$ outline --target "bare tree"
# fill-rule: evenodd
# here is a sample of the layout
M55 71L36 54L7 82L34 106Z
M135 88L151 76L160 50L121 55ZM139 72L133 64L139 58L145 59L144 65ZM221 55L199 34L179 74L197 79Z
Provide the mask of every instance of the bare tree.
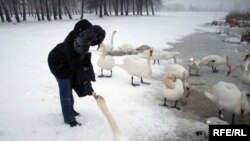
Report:
M54 20L57 20L57 12L55 4L55 1L53 0L51 0L52 5L53 13Z
M36 14L38 21L41 21L39 13L38 3L37 0L35 0L35 6Z
M84 13L84 0L82 0L81 4L82 2L81 9L81 15L80 19L83 19Z
M104 10L104 15L107 16L108 16L108 13L106 4L106 0L103 0Z
M119 11L118 6L118 0L114 0L113 5L115 12L115 16L118 16L118 9Z
M151 0L151 7L152 15L154 15L154 9L153 4L153 0Z
M58 0L58 7L59 19L62 20L62 11L61 6L62 0Z
M125 15L128 16L129 8L129 1L131 0L125 0L124 3L125 11Z
M72 19L71 13L70 12L67 6L67 5L64 0L63 0L64 4L64 7L66 11L65 11L68 15L70 20L71 19Z
M122 15L124 15L123 10L124 5L123 7L124 4L124 0L120 0L120 15L124 16Z
M113 0L108 0L109 4L109 15L111 15L111 3L112 5L111 1Z
M6 16L6 20L9 22L12 22L12 19L11 18L8 10L6 4L4 0L0 0L2 6L4 10Z
M46 10L47 20L50 21L51 21L50 13L49 8L49 0L46 0Z
M2 5L0 1L0 13L1 21L4 22L5 22L5 21L2 11Z
M41 19L44 20L45 20L44 17L44 4L43 0L40 0L40 5L41 15Z
M15 0L13 0L14 11L15 17L17 22L21 22L21 21L18 14L17 7L17 1Z
M25 0L22 0L23 14L23 21L26 21L26 6L25 8L26 5Z
M102 18L103 17L102 8L103 4L103 0L100 0L99 9L99 17Z
M149 15L148 4L148 0L145 0L146 9L147 15L148 16Z

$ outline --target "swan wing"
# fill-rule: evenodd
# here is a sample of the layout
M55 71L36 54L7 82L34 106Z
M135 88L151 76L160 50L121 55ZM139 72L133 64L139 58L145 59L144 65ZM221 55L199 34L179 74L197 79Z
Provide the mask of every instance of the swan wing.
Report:
M163 84L162 92L164 96L165 97L169 100L174 101L178 100L184 96L184 90L182 81L180 79L176 79L176 82L174 82L174 88L172 89L168 88L164 85Z

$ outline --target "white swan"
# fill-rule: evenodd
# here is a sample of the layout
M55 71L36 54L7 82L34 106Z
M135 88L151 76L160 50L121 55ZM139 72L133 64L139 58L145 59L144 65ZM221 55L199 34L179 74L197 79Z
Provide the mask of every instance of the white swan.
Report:
M234 68L229 70L227 74L227 76L229 76L239 68L241 68L242 72L242 74L240 78L240 79L242 83L250 86L250 61L248 61L243 65L238 65Z
M112 115L108 109L108 108L104 99L102 96L98 96L94 95L97 101L97 103L99 107L102 111L109 123L112 129L113 134L114 136L114 140L117 141L129 141L129 139L119 128L116 123L116 122L112 116Z
M153 53L151 59L154 60L154 65L157 60L159 65L159 60L168 60L173 59L175 64L177 61L176 59L177 55L181 54L178 52L171 52L163 51L155 49L153 49ZM148 54L149 50L145 50L144 52L143 50L142 57L147 57L146 55Z
M205 96L209 98L213 103L215 103L219 110L219 116L220 120L222 117L221 113L223 109L224 110L228 112L232 113L232 124L234 124L234 119L235 115L239 115L242 117L249 112L249 104L247 99L246 98L246 92L241 92L237 87L235 84L222 81L218 81L212 88L213 92L211 93L205 91Z
M182 65L178 64L167 64L165 68L165 71L168 72L169 72L175 75L176 77L176 78L180 79L184 82L188 82L188 79L189 75L188 70L183 67Z
M104 45L104 48L105 46L106 52L110 53L113 49L114 47L113 38L114 40L114 35L115 35L117 31L113 31L112 34L111 38L111 42L109 43L104 43L100 44L100 45L102 49Z
M152 49L152 47L148 45L142 44L144 45L141 45L138 47L136 49L137 52L141 53L146 50Z
M123 64L115 64L120 67L124 70L129 74L131 75L131 82L132 86L139 86L139 84L134 84L133 81L133 76L140 77L141 79L141 83L144 84L151 84L146 82L145 81L144 83L143 78L146 78L151 77L152 73L152 71L150 61L150 57L146 60L136 55L131 55L133 56L126 56L123 60ZM153 53L152 49L149 53L149 56L152 56L152 51Z
M98 60L97 61L97 66L101 68L101 75L97 76L101 78L102 77L112 77L112 68L114 67L115 63L115 61L113 57L109 55L107 55L106 48L106 46L102 46L103 43L102 42L100 46L99 46L102 50L102 54ZM104 76L103 73L103 69L106 70L110 70L111 74L110 76Z
M188 63L189 71L189 75L192 76L193 76L192 71L192 70L196 71L196 76L200 76L199 73L200 67L201 69L200 62L200 61L192 57L190 59L189 57Z
M165 97L164 100L164 104L161 106L165 106L170 107L166 103L167 100L174 101L175 101L174 107L173 105L172 108L174 108L181 109L177 107L177 104L178 100L179 100L185 96L184 93L185 92L184 88L186 89L187 88L180 79L176 79L176 77L170 73L168 72L167 72L164 80L164 84L165 84L162 89L163 96ZM189 91L190 90L186 91L187 92L186 97L190 96L189 95Z
M216 55L209 55L205 57L200 60L200 64L201 66L205 65L206 66L211 67L213 72L218 72L218 70L216 68L217 66L222 65L226 65L230 70L231 66L229 62L229 56L227 55L221 56L223 57Z

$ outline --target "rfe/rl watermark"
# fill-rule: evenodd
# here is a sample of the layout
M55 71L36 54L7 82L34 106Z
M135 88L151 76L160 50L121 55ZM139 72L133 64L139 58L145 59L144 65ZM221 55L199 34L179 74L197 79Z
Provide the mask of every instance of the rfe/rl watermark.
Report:
M243 141L250 141L250 125L209 125L209 141L219 141L229 139Z
M243 129L213 129L213 136L247 136L246 132L245 134Z

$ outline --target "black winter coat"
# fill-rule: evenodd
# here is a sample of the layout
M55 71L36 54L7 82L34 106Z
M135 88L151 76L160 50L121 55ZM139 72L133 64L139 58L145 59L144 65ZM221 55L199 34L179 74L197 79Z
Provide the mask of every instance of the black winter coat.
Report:
M78 29L76 23L75 29L69 33L69 34L63 43L58 44L49 54L48 57L48 64L51 71L55 77L62 79L71 79L72 81L72 86L76 92L80 97L83 96L90 95L93 90L90 81L95 81L95 76L92 64L91 63L91 53L88 53L88 47L85 51L87 52L83 55L81 55L75 52L74 47L74 41L76 37L79 32L79 31L83 31L86 29ZM91 24L83 20L84 23L86 23L85 26L80 26L86 28L93 26Z

